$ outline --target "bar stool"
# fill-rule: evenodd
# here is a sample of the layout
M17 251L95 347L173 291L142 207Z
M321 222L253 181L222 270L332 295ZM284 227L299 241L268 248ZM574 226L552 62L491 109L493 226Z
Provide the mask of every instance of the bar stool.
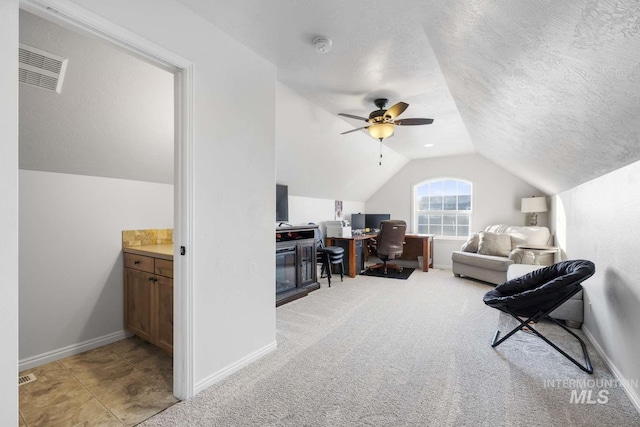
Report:
M340 265L340 273L341 281L343 281L344 269L343 259L344 257L344 250L342 247L334 246L330 246L326 247L322 246L322 247L317 248L318 253L318 257L321 258L322 265L321 272L321 279L326 269L329 287L331 287L332 265Z
M324 246L323 235L321 229L318 228L316 239L317 263L322 264L320 278L323 278L326 271L329 287L331 287L332 265L340 265L340 273L341 281L343 281L344 269L344 265L343 261L344 257L344 248L337 246ZM310 223L310 225L316 225L311 223Z

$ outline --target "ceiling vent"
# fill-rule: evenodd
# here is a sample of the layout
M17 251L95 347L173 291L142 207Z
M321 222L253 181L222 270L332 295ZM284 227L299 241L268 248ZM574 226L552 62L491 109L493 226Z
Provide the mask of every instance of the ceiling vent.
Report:
M67 62L67 59L58 56L24 44L19 44L19 82L33 86L60 93Z

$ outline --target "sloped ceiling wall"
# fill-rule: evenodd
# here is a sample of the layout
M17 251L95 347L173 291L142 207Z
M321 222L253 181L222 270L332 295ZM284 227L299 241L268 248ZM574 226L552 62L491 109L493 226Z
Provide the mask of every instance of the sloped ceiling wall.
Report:
M404 167L409 162L406 158L362 133L354 134L349 141L339 138L343 121L303 98L281 83L277 83L276 96L276 178L279 183L289 185L289 195L326 199L364 202L391 177ZM383 157L379 159L381 148Z
M332 99L333 112L323 103L327 95L313 93L319 84L338 94L345 83L375 75L393 87L401 87L403 82L391 81L398 70L412 69L425 54L416 40L414 24L420 25L437 59L466 131L476 151L538 188L552 194L571 188L640 159L640 121L635 118L640 106L640 2L635 0L407 0L394 6L380 0L327 0L312 7L293 0L277 0L266 5L258 0L238 0L218 6L204 0L179 0L277 65L279 78L288 78L286 85L334 115L339 110L337 96ZM337 73L312 74L316 68L285 60L289 57L301 57L309 51L309 40L315 33L334 37L335 50L366 51L376 58L367 69L358 68L353 55L344 55L334 82L326 80ZM414 48L414 56L394 56L390 62L382 57L389 40L403 38L403 43ZM412 106L421 103L434 101L418 90L418 96L411 99ZM362 34L377 33L362 42ZM434 118L441 123L442 113ZM381 16L385 23L377 25ZM351 94L343 94L346 102Z
M570 188L640 159L640 75L640 2L636 1L458 1L432 1L424 29L440 62L444 76L477 151L550 194Z
M408 0L394 14L389 27L373 27L381 35L398 36L414 34L413 24L419 23L438 62L443 78L429 80L430 84L446 84L445 92L450 92L456 107L460 134L469 136L475 150L546 193L555 194L634 162L640 160L640 122L636 117L640 105L640 2L603 0L480 0L468 1ZM346 32L356 35L371 30L372 24L360 14L349 20L345 13L353 14L365 7L370 16L371 10L388 13L387 3L379 1L346 3L330 0L315 8L302 7L291 0L279 0L268 6L256 0L241 0L214 5L202 0L179 0L276 64L279 78L292 74L276 51L286 50L290 56L311 54L309 44L300 42L315 34ZM102 113L85 122L94 124L99 134L120 145L112 149L101 143L94 147L106 161L135 178L135 166L115 155L131 145L132 140L143 141L147 145L132 156L142 165L158 164L156 147L158 140L142 138L135 134L138 121L130 119L141 106L125 103L115 112L130 120L130 133L116 138ZM312 74L315 68L305 68L298 78L285 84L297 94L305 93L305 88L356 81L366 70L348 75L353 56L344 55L339 73L323 73L320 78ZM335 127L335 112L322 106L327 94L305 95L306 100L325 109L329 114L299 123L297 127L332 129L331 141L346 142L339 134L353 124L342 121L342 127ZM22 143L32 136L21 133L21 168L41 168L42 164L67 161L62 154L69 150L67 143L41 148L38 166L27 165ZM370 72L385 80L397 70L415 66L415 56L396 58L388 63L372 61ZM308 22L314 16L305 34L296 33L289 43L276 43L286 31L284 22ZM345 151L335 149L324 137L318 143L324 145L322 164L339 164ZM353 162L349 168L342 168L346 182L356 183L369 174L363 163ZM71 157L69 163L86 166L76 173L106 174L96 162ZM326 190L320 191L309 179L299 195L325 197ZM67 122L59 142L71 139L77 131ZM348 198L365 201L372 190L361 186L359 194ZM154 91L134 98L156 105ZM354 48L379 52L379 44L363 43ZM389 178L394 173L378 168L376 177ZM425 54L409 36L404 42L416 47L416 55ZM158 129L169 121L158 120L151 128ZM350 21L350 26L336 27L335 22ZM410 101L413 107L420 102L418 96ZM349 37L343 37L340 43L349 44ZM337 108L338 100L332 97L332 104ZM158 119L162 115L153 115L148 120ZM434 155L425 150L425 158ZM287 127L286 118L278 117ZM442 115L434 118L441 124Z
M173 180L174 120L173 107L173 75L116 49L105 43L74 32L24 11L20 11L20 42L69 59L61 94L21 84L19 88L20 125L19 130L19 165L22 169L105 177L171 184Z

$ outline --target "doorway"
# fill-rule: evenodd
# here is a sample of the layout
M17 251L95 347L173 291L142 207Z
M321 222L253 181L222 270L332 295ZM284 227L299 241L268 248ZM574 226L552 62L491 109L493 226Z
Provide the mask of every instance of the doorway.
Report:
M191 237L190 203L191 173L191 156L190 151L192 135L192 64L134 35L80 9L54 10L35 2L29 1L21 1L21 8L42 18L77 32L99 38L133 55L172 73L174 77L174 157L173 202L174 209L173 221L175 250L174 255L174 281L178 284L174 288L174 376L173 391L175 396L183 400L193 395L193 387L191 357L191 264L189 255L186 249L190 247Z

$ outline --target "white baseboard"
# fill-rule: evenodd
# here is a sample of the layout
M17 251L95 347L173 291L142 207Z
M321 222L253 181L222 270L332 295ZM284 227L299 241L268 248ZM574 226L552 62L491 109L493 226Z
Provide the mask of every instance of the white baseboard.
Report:
M625 378L594 337L594 336L583 323L582 330L599 355L603 360L616 379L619 381L624 391L638 412L640 413L640 396L637 391L630 388L629 387L630 382Z
M126 338L132 335L132 334L123 330L114 333L68 346L38 355L19 360L19 371L29 369L70 356L74 355L115 342Z
M277 348L277 342L273 340L273 342L262 348L231 364L206 378L195 385L195 395L206 389L230 375L264 356Z

